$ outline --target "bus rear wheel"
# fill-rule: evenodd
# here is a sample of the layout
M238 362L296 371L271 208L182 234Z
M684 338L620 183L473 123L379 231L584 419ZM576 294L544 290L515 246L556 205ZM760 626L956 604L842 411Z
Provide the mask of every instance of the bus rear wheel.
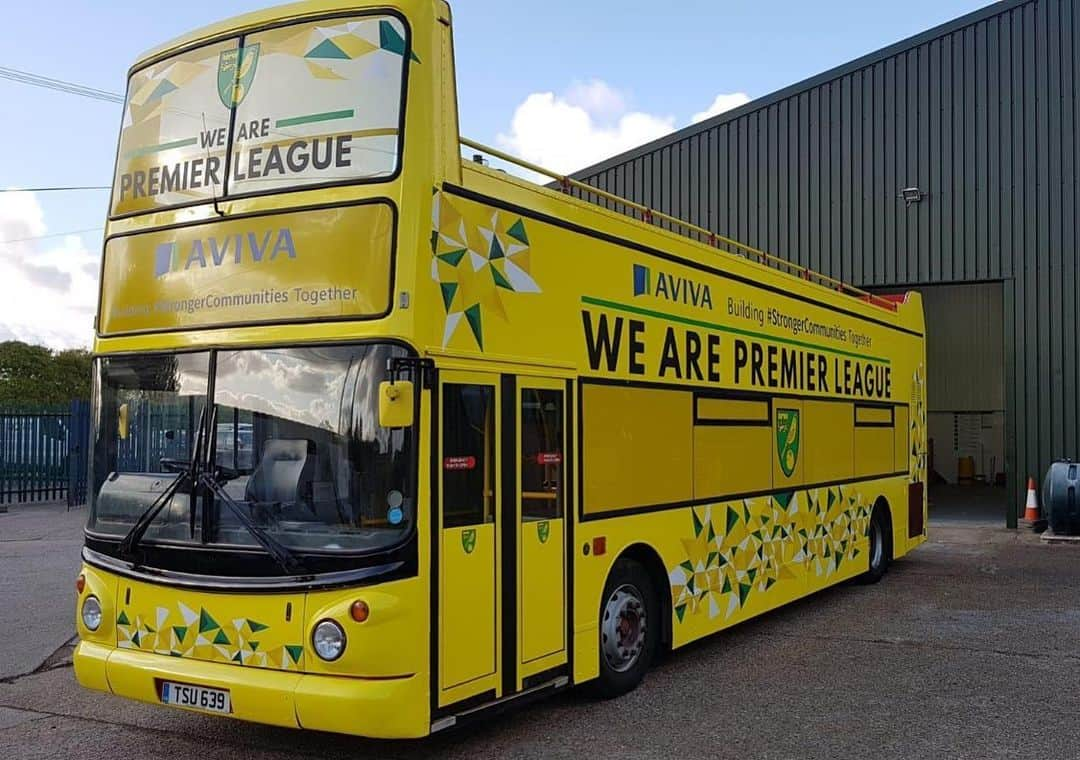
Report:
M857 580L864 584L873 584L881 580L888 568L891 557L888 521L885 508L879 503L873 510L868 531L869 543L869 569Z
M606 582L601 602L599 625L600 673L592 691L602 698L612 698L629 692L641 682L655 655L661 629L656 591L649 575L640 564L630 559L620 558L613 567Z

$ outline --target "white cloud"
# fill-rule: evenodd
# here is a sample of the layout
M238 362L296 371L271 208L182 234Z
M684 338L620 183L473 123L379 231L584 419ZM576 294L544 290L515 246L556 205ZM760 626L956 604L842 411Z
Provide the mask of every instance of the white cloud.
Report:
M97 294L98 254L89 252L78 235L40 239L49 232L42 209L35 194L26 192L0 192L0 336L49 346L53 348L89 347L92 338L93 320Z
M746 93L740 92L733 93L722 93L717 95L713 102L706 110L694 114L691 119L691 123L695 124L742 105L752 100Z
M497 135L498 146L512 154L560 173L568 174L671 133L679 126L676 117L631 110L629 95L598 79L572 83L563 93L541 92L531 94L515 109L508 132ZM719 94L706 110L694 114L690 123L695 123L748 102L750 98L745 92ZM546 182L548 178L507 166L514 173L539 182Z
M629 109L626 96L598 79L583 83L576 83L560 96L552 92L532 93L517 107L512 118L509 133L497 135L498 146L529 161L564 174L569 173L672 132L676 126L675 116L658 116Z
M572 105L582 108L594 117L603 120L617 119L628 110L627 97L621 92L615 89L602 80L594 79L585 82L574 82L564 95L564 99Z

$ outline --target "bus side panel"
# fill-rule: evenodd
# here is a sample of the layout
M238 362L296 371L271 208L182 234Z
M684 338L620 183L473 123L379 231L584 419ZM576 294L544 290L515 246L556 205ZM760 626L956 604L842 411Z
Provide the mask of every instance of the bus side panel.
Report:
M578 545L593 545L594 539L603 538L606 554L577 554L575 605L576 634L575 681L587 680L598 673L597 620L604 584L614 562L627 548L644 545L659 555L666 574L659 592L666 607L660 614L672 615L673 646L678 647L866 572L869 560L867 530L873 505L880 495L891 502L906 492L907 484L899 477L838 486L793 491L790 497L771 495L615 518L587 519L577 527Z
M428 339L436 352L540 366L559 366L579 372L578 482L573 531L573 589L574 681L588 680L599 673L597 621L604 584L619 554L630 549L653 569L671 616L673 644L683 644L867 570L867 530L874 506L883 496L891 509L896 557L922 539L909 540L908 481L926 482L898 450L906 435L896 425L915 425L920 415L908 409L914 381L926 361L916 297L893 312L642 225L610 212L525 188L492 172L464 164L461 187L443 186L434 194L431 279L417 284L425 302L439 305ZM919 441L914 427L906 438Z

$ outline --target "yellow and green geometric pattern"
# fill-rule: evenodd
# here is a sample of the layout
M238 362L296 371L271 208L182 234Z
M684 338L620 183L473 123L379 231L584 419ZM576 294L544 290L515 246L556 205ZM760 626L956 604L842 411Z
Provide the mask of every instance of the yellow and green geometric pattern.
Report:
M386 19L358 19L333 25L300 23L257 34L259 41L240 51L235 45L217 45L193 50L144 68L132 75L126 104L129 117L125 125L125 144L143 146L142 150L161 150L171 147L188 147L198 142L196 137L186 137L175 144L159 144L167 133L176 132L177 126L166 127L162 120L167 114L180 119L184 130L194 133L199 129L211 129L227 124L220 112L208 107L202 92L192 92L188 89L202 76L212 76L225 107L241 102L253 83L262 57L284 55L303 61L312 78L324 80L342 80L347 87L350 76L336 69L335 63L357 60L377 51L403 57L408 51L411 61L420 62L415 53L406 50L406 43L398 21ZM186 107L173 108L175 98L191 100ZM226 72L235 76L235 81L218 81ZM368 109L378 108L382 104L372 103Z
M532 254L526 227L523 218L488 208L464 211L438 190L434 192L431 243L432 256L431 271L433 280L438 284L446 313L442 346L447 346L463 322L480 350L484 350L484 324L493 318L509 321L505 299L511 294L540 293L541 289L532 276Z
M201 607L198 612L178 602L175 610L157 606L153 622L123 608L118 614L117 623L119 648L133 649L165 655L275 669L294 670L302 667L303 648L302 644L290 644L264 648L265 638L272 638L269 625L247 618L236 618L221 624L210 611Z
M927 411L925 397L924 369L921 365L914 371L913 378L910 405L910 438L911 446L909 466L909 480L913 483L926 482L927 476L927 453L919 449L919 443L925 440L925 436Z
M326 66L336 61L356 60L377 51L403 56L406 52L406 42L399 28L399 22L386 19L360 19L333 25L321 24L305 24L257 34L265 55L280 53L304 59L311 74L316 78L346 79ZM419 58L410 51L410 59L419 63Z
M809 573L826 579L861 555L856 541L868 534L871 508L854 488L838 486L740 500L723 504L691 508L693 537L682 539L687 558L668 572L676 620L682 622L690 615L730 618L754 596L766 594L777 585Z

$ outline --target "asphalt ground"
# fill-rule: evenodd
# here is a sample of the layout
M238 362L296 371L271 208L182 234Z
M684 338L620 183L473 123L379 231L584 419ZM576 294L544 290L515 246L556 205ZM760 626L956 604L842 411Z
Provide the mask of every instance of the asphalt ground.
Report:
M459 757L860 758L1078 758L1080 747L1080 547L1045 547L1004 529L953 523L931 525L933 541L894 565L880 585L865 587L847 583L671 654L658 664L637 691L614 701L594 701L576 691L421 741L394 743L279 729L131 702L83 690L74 683L68 646L0 685L0 758L200 758L394 757L398 758Z
M80 553L87 514L85 507L68 510L64 503L29 504L11 504L7 513L0 513L0 680L20 674L40 665L59 647L73 637L75 608L74 583L80 564ZM5 724L0 714L0 727Z

